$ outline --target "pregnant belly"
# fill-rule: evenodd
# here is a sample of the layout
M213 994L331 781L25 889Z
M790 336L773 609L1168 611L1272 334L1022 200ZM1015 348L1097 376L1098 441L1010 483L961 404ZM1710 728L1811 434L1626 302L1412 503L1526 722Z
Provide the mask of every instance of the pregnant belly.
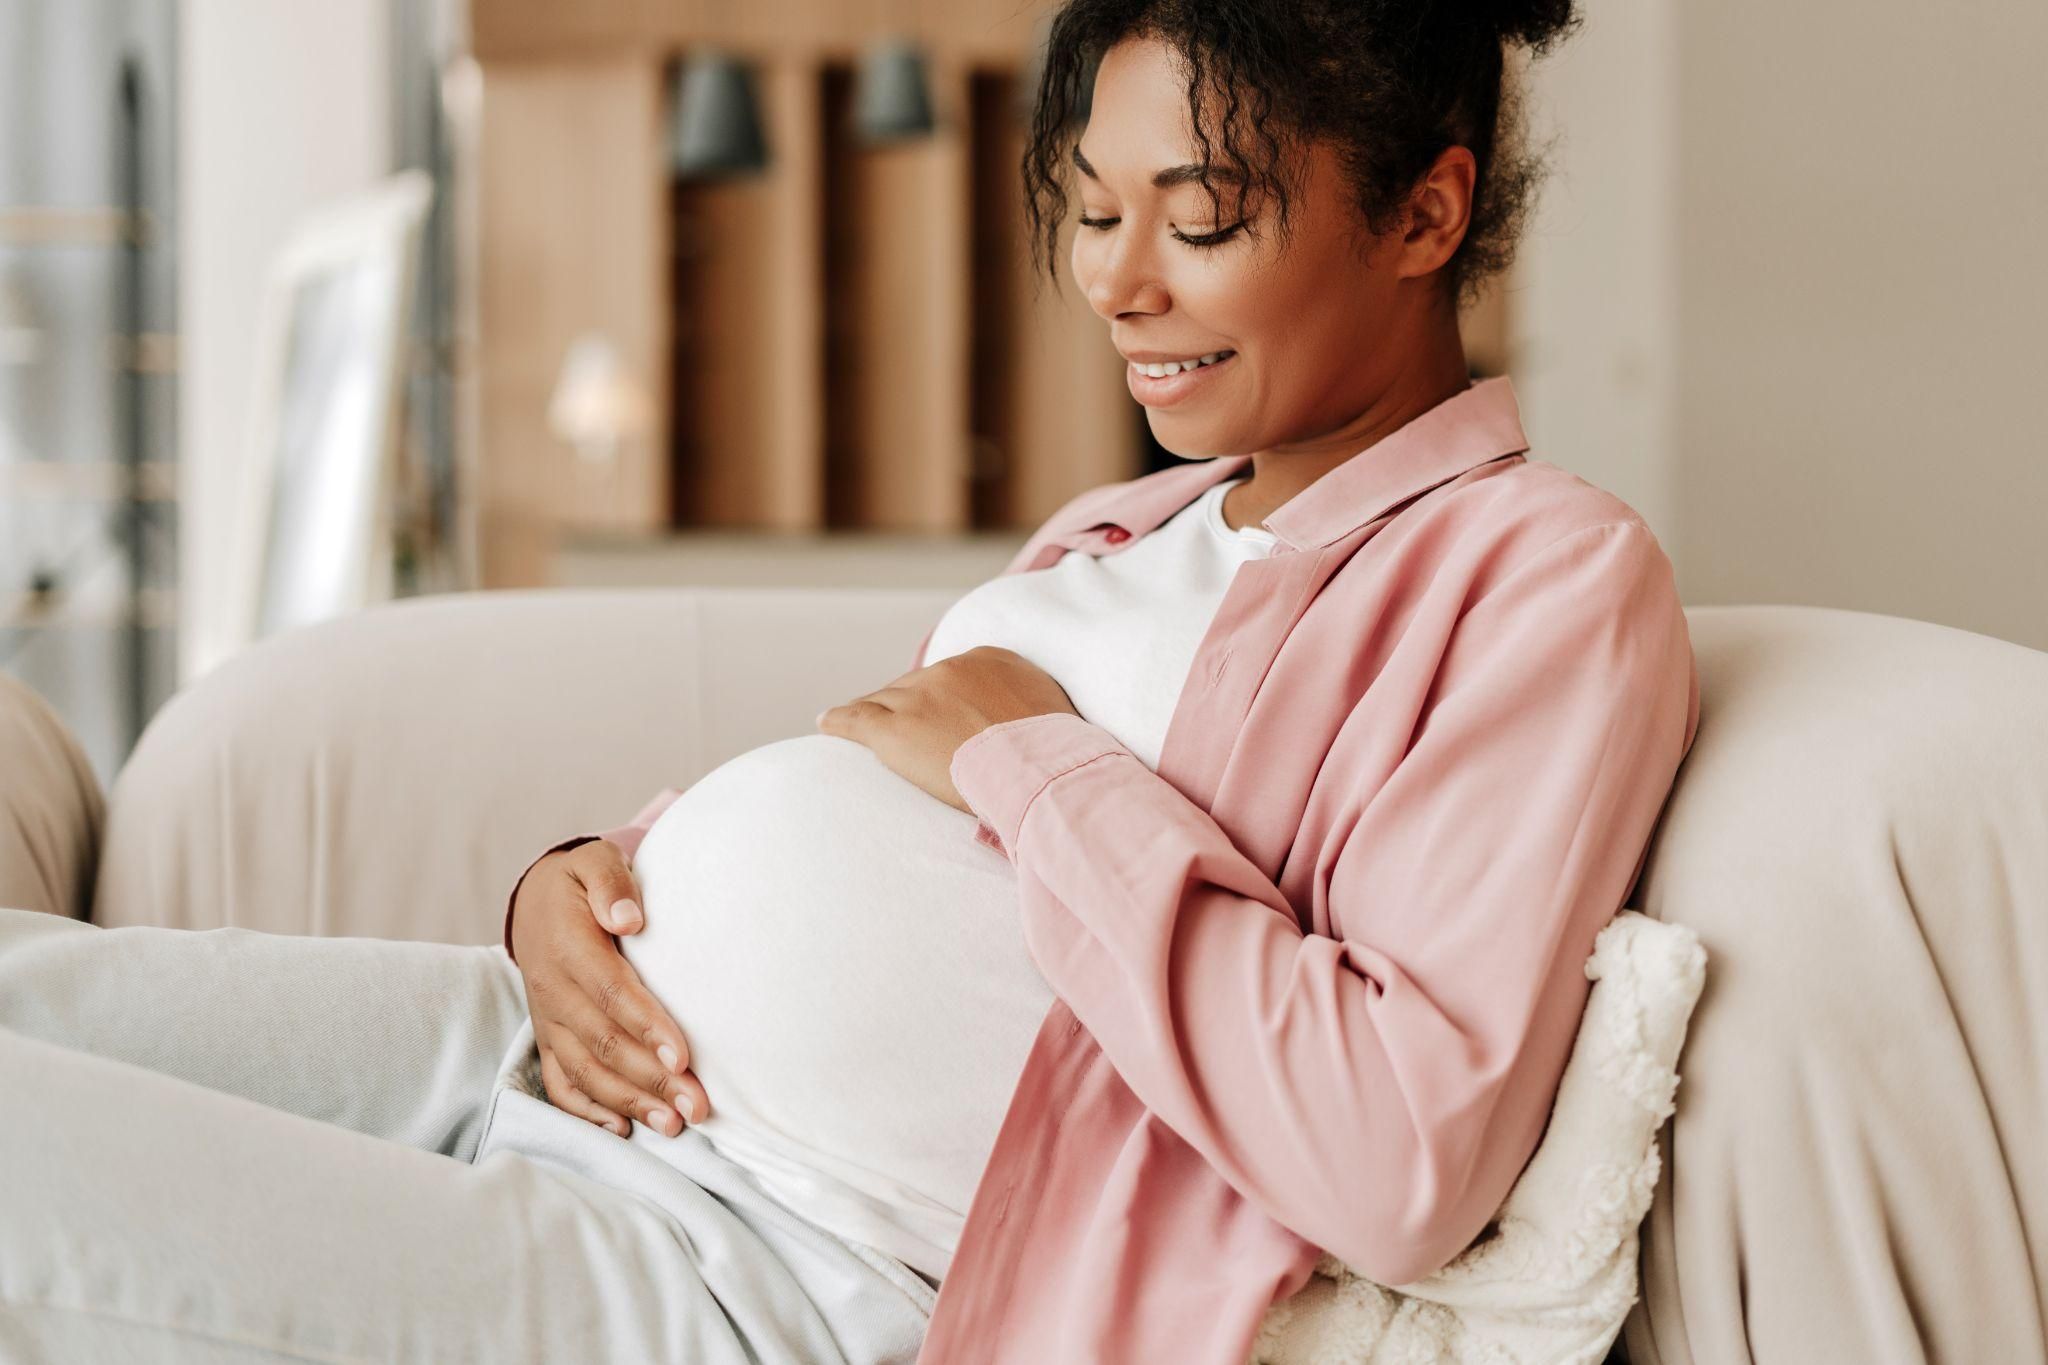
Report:
M681 1026L713 1108L701 1132L742 1164L793 1163L879 1196L963 1219L1039 1025L1053 999L1022 941L1014 871L1007 859L972 840L976 817L947 805L890 770L865 745L817 733L774 742L735 757L694 784L654 823L634 859L647 924L620 942L624 955Z

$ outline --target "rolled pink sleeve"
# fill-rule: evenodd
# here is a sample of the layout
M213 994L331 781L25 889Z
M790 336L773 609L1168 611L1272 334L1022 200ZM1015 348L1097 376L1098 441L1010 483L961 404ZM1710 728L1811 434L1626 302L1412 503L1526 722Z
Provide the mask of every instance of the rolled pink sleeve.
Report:
M520 874L508 896L502 931L502 942L507 953L517 964L512 945L513 915L519 888L534 865L551 853L570 849L601 839L611 841L620 848L626 860L630 863L646 833L663 812L682 794L680 789L666 788L649 800L628 824L596 834L583 834L560 841L535 857Z
M1204 810L1093 725L1065 715L992 725L955 751L953 782L1018 868L1024 937L1035 961L1137 1097L1268 1216L1382 1284L1407 1284L1447 1264L1482 1232L1536 1148L1590 987L1582 971L1596 933L1622 906L1687 745L1696 673L1670 566L1646 527L1617 523L1587 528L1541 550L1466 609L1443 648L1431 699L1396 766L1348 800L1327 858L1329 935L1304 933L1295 909Z
M997 723L973 735L956 749L950 771L954 785L982 821L976 835L996 850L1010 856L1025 809L1043 786L1072 768L1109 754L1130 752L1121 742L1097 725L1069 712L1055 712Z

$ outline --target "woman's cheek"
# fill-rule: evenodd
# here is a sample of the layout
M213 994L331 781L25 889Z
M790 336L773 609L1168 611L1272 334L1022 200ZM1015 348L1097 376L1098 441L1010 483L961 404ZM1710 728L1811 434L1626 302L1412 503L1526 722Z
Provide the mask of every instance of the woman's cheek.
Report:
M1094 274L1095 254L1094 245L1088 242L1089 230L1077 227L1070 251L1070 271L1083 297L1087 297Z

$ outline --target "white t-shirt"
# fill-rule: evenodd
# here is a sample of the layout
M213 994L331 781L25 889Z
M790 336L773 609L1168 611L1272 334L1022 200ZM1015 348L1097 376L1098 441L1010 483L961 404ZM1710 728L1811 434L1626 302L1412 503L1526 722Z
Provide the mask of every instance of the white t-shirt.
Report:
M977 821L892 772L864 744L816 733L764 744L721 765L688 788L651 827L634 860L647 925L620 941L624 955L681 1026L715 1112L698 1127L706 1138L800 1216L891 1255L935 1280L943 1277L1022 1067L1053 997L1024 946L1010 861L971 837ZM1068 553L1048 568L993 578L955 601L934 629L925 664L986 643L1013 649L1055 677L1079 711L1154 768L1185 677L1239 563L1268 554L1276 538L1261 527L1229 528L1219 508L1231 480L1217 485L1152 532L1113 556ZM631 1140L660 1154L672 1140L636 1123Z

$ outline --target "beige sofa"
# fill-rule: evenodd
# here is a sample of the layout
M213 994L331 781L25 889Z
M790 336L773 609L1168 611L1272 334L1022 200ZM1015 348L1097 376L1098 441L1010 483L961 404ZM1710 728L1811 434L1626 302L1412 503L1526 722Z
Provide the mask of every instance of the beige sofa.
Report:
M1798 607L1720 607L1689 612L1703 683L1702 723L1630 906L1695 928L1709 951L1710 973L1681 1061L1678 1113L1664 1131L1664 1175L1643 1238L1643 1292L1622 1343L1635 1363L2048 1360L2048 703L2048 655L1953 629L1875 615ZM510 882L534 851L563 834L616 823L662 785L684 785L745 748L812 728L814 713L902 673L920 636L958 593L926 589L668 588L516 592L416 599L262 644L185 692L159 713L102 807L89 771L49 710L14 686L0 687L0 901L125 923L491 942Z

